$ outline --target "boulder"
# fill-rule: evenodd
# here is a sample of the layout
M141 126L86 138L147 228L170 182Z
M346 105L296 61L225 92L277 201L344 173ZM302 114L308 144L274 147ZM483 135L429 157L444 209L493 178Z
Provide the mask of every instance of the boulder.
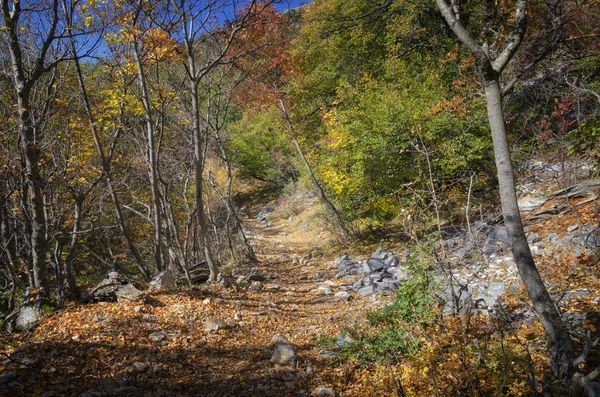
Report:
M144 300L145 294L134 286L130 280L114 271L108 273L107 277L88 293L91 299L95 301L107 301L132 302Z
M371 258L367 260L367 263L369 267L372 271L378 271L384 268L385 268L386 264L383 260L376 258Z
M272 355L270 361L276 364L283 365L292 365L295 363L296 359L297 348L288 343L279 343L274 346Z
M175 279L170 271L166 270L161 272L154 276L149 284L148 289L151 290L169 289L175 287Z

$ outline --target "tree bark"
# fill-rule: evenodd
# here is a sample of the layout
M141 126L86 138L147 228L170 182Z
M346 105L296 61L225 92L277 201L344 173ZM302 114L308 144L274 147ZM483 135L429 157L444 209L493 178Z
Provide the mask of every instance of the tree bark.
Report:
M487 81L484 86L486 98L488 115L492 135L496 166L498 174L499 188L503 217L509 235L511 248L523 283L546 333L553 371L554 375L559 379L568 379L572 376L574 348L568 330L547 290L535 264L523 227L517 200L513 170L509 148L506 135L505 121L502 108L501 88L498 81Z
M483 87L485 92L488 117L493 143L499 186L503 217L508 231L511 246L520 275L535 310L545 330L554 376L558 379L570 381L573 374L573 360L574 348L568 330L546 288L533 259L522 224L517 199L512 163L506 133L506 128L502 105L502 91L499 83L500 75L508 63L513 57L521 43L527 27L527 0L518 0L516 6L516 15L514 28L506 39L504 48L495 59L491 58L487 47L479 45L460 22L457 14L445 0L436 0L437 5L446 21L459 40L468 48L475 58L484 80Z
M152 118L152 112L149 93L148 91L146 77L140 55L140 51L138 41L141 41L137 38L133 42L134 56L137 68L138 80L141 92L141 98L144 110L146 134L147 152L147 159L149 170L149 177L152 199L152 218L154 229L154 246L155 250L154 255L156 269L157 273L163 270L162 239L162 215L160 200L161 202L158 181L158 165L156 159L156 155L154 131L154 126Z
M46 253L48 249L46 216L45 217L40 166L40 153L39 142L41 138L33 123L30 105L30 96L32 88L46 70L44 70L44 64L48 49L55 38L54 35L58 21L57 12L58 4L54 1L54 17L49 21L50 25L47 36L43 41L42 49L36 56L36 65L34 70L26 74L18 32L18 25L22 10L19 2L12 2L12 8L7 0L2 0L2 7L3 18L7 33L8 46L10 55L14 89L15 89L19 121L18 132L24 163L25 182L28 186L29 199L31 211L30 215L31 231L29 238L31 249L31 264L33 272L33 287L47 289L47 272Z

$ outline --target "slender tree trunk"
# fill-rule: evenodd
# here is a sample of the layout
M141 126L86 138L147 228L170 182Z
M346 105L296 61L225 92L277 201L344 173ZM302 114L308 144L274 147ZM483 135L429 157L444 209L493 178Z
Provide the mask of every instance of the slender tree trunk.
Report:
M130 252L136 261L141 275L146 281L150 281L150 274L147 266L138 251L130 236L126 223L121 204L112 182L112 174L110 164L112 156L106 154L98 132L96 120L92 110L88 95L79 60L75 55L75 47L71 38L71 48L75 57L75 64L78 82L79 84L86 113L88 117L94 143L97 152L100 158L103 172L105 177L107 188L109 192L117 218L117 222L122 235Z
M227 176L227 180L224 194L221 193L214 182L213 187L217 192L226 206L227 207L229 216L233 217L236 229L243 244L246 249L246 258L252 263L257 263L257 258L254 250L243 229L243 226L231 199L232 183L233 179L231 167L227 153L221 139L218 126L214 131L215 133L215 139L225 166Z
M17 88L19 115L19 137L25 161L26 182L28 186L29 198L31 213L31 233L30 237L34 286L38 288L47 288L47 271L46 254L48 245L47 240L47 229L42 190L41 174L39 165L40 153L38 142L31 119L29 97L30 89L25 87L26 83L15 76L15 84Z
M518 204L510 152L506 135L505 119L503 114L501 90L498 81L486 81L484 86L486 98L488 116L492 135L496 166L497 166L500 196L504 221L508 231L512 250L521 278L546 333L554 374L559 379L567 379L571 377L574 351L573 344L567 328L562 320L558 311L546 288L533 259L523 227Z
M536 312L545 330L554 376L558 379L570 381L573 375L573 344L567 329L541 278L534 261L526 238L519 212L512 163L506 133L505 119L502 107L502 91L499 84L501 74L520 46L527 28L527 0L516 0L514 29L504 39L504 48L496 55L492 57L488 48L477 43L461 23L458 4L453 8L444 0L435 0L444 18L457 37L469 50L474 56L484 80L483 84L486 97L487 110L494 150L503 216L508 232L514 257L522 280Z
M339 213L331 201L327 197L320 183L316 178L308 161L305 156L297 138L296 131L285 106L283 100L279 99L280 107L292 136L293 143L302 162L315 188L322 203L326 208L332 218L332 222L339 233L341 233L343 240L346 242L352 241L353 237L346 227Z
M162 243L162 214L160 202L160 195L158 181L158 165L156 159L156 153L154 131L154 126L152 118L152 112L149 93L148 91L146 77L140 57L140 51L137 39L133 43L134 51L134 56L137 68L138 77L141 93L141 98L144 109L145 116L145 120L147 151L147 158L149 169L149 177L152 196L152 217L154 225L154 238L156 271L163 271L163 261L161 249Z
M204 153L205 137L202 131L199 104L198 100L199 96L198 89L198 82L191 78L190 84L192 100L193 130L194 147L195 187L195 200L197 227L199 235L204 247L204 254L210 273L208 281L216 281L218 273L218 267L215 261L209 234L207 228L207 223L206 216L204 212L203 191Z

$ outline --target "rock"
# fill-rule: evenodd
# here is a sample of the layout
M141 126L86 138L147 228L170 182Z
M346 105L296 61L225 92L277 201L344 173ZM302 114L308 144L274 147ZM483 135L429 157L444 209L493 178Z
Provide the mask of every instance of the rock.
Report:
M250 291L258 291L262 289L263 288L263 284L259 281L253 281L250 285Z
M538 234L534 233L527 235L527 240L530 245L535 243L541 240Z
M136 361L131 364L133 368L134 368L139 371L145 371L148 367L149 366L147 363L143 362Z
M542 205L548 200L548 198L540 197L524 197L520 199L519 198L518 203L519 209L523 212L530 212Z
M348 345L353 342L353 340L349 335L342 333L340 333L336 335L336 340L335 344L337 348L342 348Z
M188 271L189 276L190 280L193 284L199 284L207 282L210 276L210 272L206 261L202 261L200 262L189 266Z
M297 348L288 343L279 343L274 346L274 349L271 358L271 362L281 365L293 365L296 359Z
M0 385L5 385L11 382L16 381L17 377L17 376L15 373L11 372L7 372L0 375Z
M169 289L175 287L175 279L170 271L166 270L161 272L154 276L149 284L148 289L151 290Z
M558 238L558 234L554 232L552 232L547 235L546 240L548 240L552 242L555 242Z
M470 248L464 247L453 252L453 255L459 259L463 259L468 253Z
M241 313L237 312L236 314L235 312L234 319L236 321L241 321L243 317Z
M333 293L331 289L328 286L324 285L320 284L322 285L318 285L315 291L323 295L332 295Z
M503 294L506 289L506 284L501 282L490 282L482 285L474 296L475 303L479 306L483 306L485 308L489 310L493 308L497 301L499 297Z
M388 266L398 266L400 262L399 258L396 256L390 256L384 261L387 267Z
M157 343L166 340L168 335L163 331L157 331L159 332L155 332L149 335L149 339L153 342Z
M259 212L257 219L262 220L263 220L270 214L274 212L274 211L273 207L269 206L268 206Z
M19 308L17 316L15 322L15 330L19 332L24 332L31 331L37 324L40 319L44 314L41 305L27 303Z
M119 387L118 383L112 379L108 378L102 378L98 381L98 385L99 389L104 391L108 393L110 393L115 390Z
M348 292L344 291L340 291L336 293L335 292L334 298L338 300L341 300L346 301L350 300L351 296Z
M247 276L247 280L250 281L257 281L261 282L266 280L266 276L263 274L259 272L252 272Z
M127 284L119 288L115 292L117 302L137 302L145 300L145 294L141 291L136 288L133 284Z
M362 272L365 274L370 274L373 270L369 265L367 260L366 262L366 260L362 262Z
M372 285L368 285L363 287L358 290L359 294L363 297L369 296L374 294L374 288Z
M574 231L578 229L579 227L579 225L573 225L567 228L567 232L569 232L569 233Z
M408 268L402 267L398 267L398 270L395 276L395 278L399 281L406 281L410 279L410 271Z
M335 392L332 388L322 385L320 386L319 386L311 392L311 397L336 397L336 393Z
M131 281L114 271L111 271L104 280L101 281L96 287L89 291L89 295L92 300L102 302L112 301L127 302L134 302L144 300L145 294L136 288Z
M384 272L392 276L396 275L398 272L398 268L396 267L386 267Z
M385 268L386 264L383 260L375 258L371 258L367 260L367 264L371 271L377 271L382 269Z
M501 249L506 251L510 246L510 244L506 227L500 227L495 229L490 233L488 235L484 243L482 250L487 255L494 253Z
M221 329L226 329L230 327L227 324L224 320L215 318L211 318L211 319L206 320L203 326L205 332L215 332Z
M133 395L137 392L137 388L133 386L123 386L113 390L110 394L110 396L129 396Z

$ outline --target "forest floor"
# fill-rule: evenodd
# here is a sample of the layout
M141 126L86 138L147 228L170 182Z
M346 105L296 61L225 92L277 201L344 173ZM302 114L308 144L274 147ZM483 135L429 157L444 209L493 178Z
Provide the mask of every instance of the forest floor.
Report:
M315 290L317 284L335 275L335 268L325 263L337 255L326 258L321 247L331 238L316 215L318 205L306 198L301 202L276 207L267 224L256 219L259 208L252 210L245 221L260 261L253 269L267 276L259 291L235 290L209 285L150 293L146 303L101 303L74 305L52 314L39 325L31 335L12 340L3 338L5 359L0 366L0 382L12 384L11 388L1 388L0 393L18 396L102 396L107 395L150 396L308 396L323 384L351 395L361 395L349 385L341 386L342 370L328 365L330 360L319 355L318 341L325 336L336 336L346 325L361 321L365 312L379 304L375 300L356 297L348 301L338 301ZM273 350L272 338L279 334L298 349L296 364L292 367L279 366L270 361ZM209 333L204 330L203 323L210 318L236 321L236 327ZM308 260L311 250L319 255ZM162 331L163 336L150 338Z
M381 307L390 296L361 297L354 291L349 301L337 300L316 287L324 283L334 293L353 283L354 279L336 279L332 261L344 251L330 243L332 237L322 219L317 199L301 194L289 194L272 205L273 211L263 222L256 217L265 205L244 209L244 222L258 255L259 263L247 269L266 275L264 282L241 288L222 287L216 284L149 292L145 302L73 304L48 316L31 334L0 337L0 395L21 396L275 396L329 396L370 396L381 388L373 383L386 382L375 373L346 364L333 366L319 341L336 336L347 326L362 324L367 311ZM557 217L550 218L530 228L542 237L556 231L561 238L571 224L597 224L598 199ZM598 263L588 263L588 268L545 265L545 256L539 260L544 277L556 283L562 280L580 280L582 285L593 290L591 297L597 297L600 285L597 275ZM271 361L275 340L278 335L297 348L297 360L293 366L281 366ZM210 319L233 321L236 326L208 333L203 325ZM560 197L544 203L544 210L557 203ZM372 252L375 247L363 246L361 252ZM234 266L224 267L225 272L233 272ZM586 277L573 278L584 270ZM570 263L583 263L575 257Z

